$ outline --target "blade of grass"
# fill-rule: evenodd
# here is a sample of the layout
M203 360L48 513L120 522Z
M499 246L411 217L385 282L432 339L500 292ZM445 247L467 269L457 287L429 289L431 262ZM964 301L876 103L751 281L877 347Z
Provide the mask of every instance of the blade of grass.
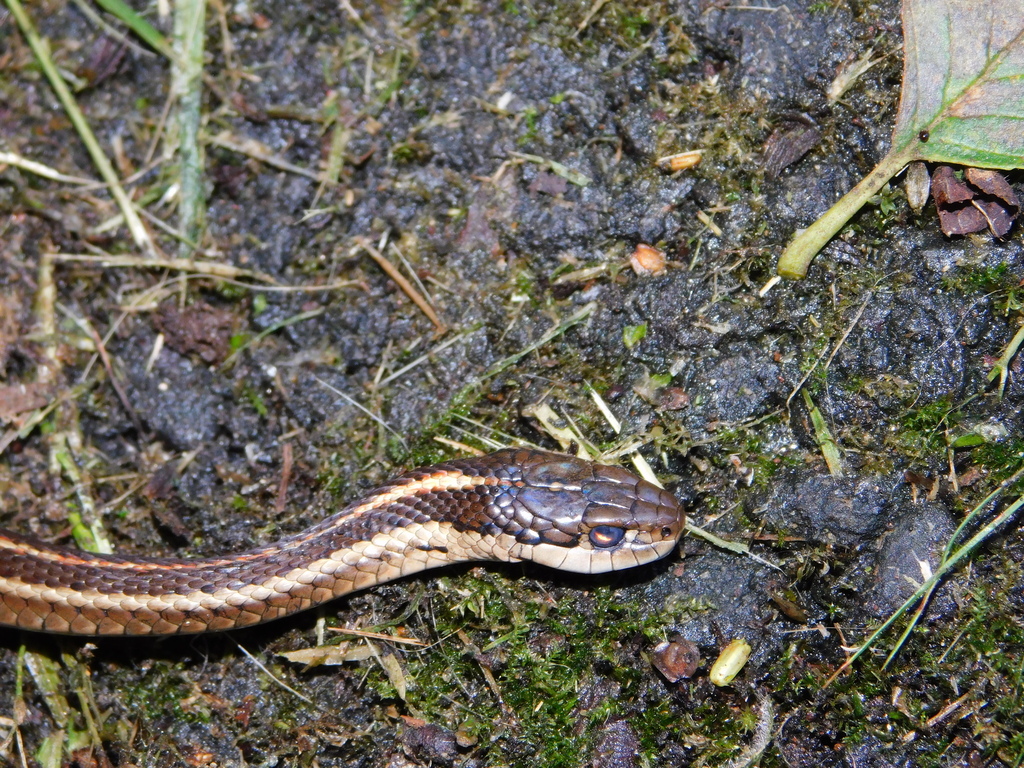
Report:
M121 185L112 165L104 152L50 56L48 42L39 35L32 21L21 4L20 0L6 0L6 3L62 105L90 155L96 167L118 205L135 243L147 256L156 258L157 252L155 246L132 205L129 197Z
M979 531L966 543L943 561L933 575L928 579L880 626L862 644L836 671L825 683L823 687L827 687L873 645L876 640L883 634L905 613L919 600L930 593L940 581L958 565L960 561L967 557L992 536L1001 527L1013 518L1024 503L1024 496L1016 500ZM972 515L989 500L990 496L972 511ZM1001 494L1007 486L1005 482L997 491ZM903 634L908 635L912 626ZM1020 470L1014 477L1020 476Z
M270 335L283 328L321 315L326 310L322 307L316 309L298 314L275 323L243 343L229 355L221 365L220 370L227 370L233 365L239 354L251 345L260 341Z
M944 561L949 558L955 544L961 534L982 512L986 507L996 499L1024 475L1024 469L1020 469L1004 480L978 504L969 513L953 533L943 552L942 560Z
M164 36L147 21L121 0L96 0L98 5L116 17L132 30L135 34L155 50L173 61L174 57L171 52L171 48Z
M835 478L843 477L844 471L841 451L830 431L824 417L805 388L802 393L805 404L809 412L815 435L815 439L818 444L831 474Z

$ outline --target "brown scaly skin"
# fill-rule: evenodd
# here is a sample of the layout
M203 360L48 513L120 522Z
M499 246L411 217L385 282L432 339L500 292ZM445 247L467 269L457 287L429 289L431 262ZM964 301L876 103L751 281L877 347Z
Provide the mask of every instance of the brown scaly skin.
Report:
M456 460L413 471L391 481L304 532L263 547L219 559L153 559L95 555L56 546L0 529L0 624L30 630L79 635L163 635L227 630L273 620L314 606L337 597L419 571L463 561L533 561L570 571L595 573L631 567L660 558L673 549L684 527L685 513L672 495L622 469L537 450L507 449L486 456Z

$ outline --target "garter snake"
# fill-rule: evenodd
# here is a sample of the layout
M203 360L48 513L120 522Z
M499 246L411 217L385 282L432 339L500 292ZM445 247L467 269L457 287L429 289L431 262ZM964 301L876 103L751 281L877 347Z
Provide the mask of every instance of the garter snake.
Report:
M166 635L227 630L273 620L349 593L427 569L464 561L531 561L572 572L595 573L633 567L662 557L673 549L684 527L685 514L674 496L625 470L539 450L507 449L484 456L454 460L412 471L382 485L311 528L271 544L230 556L198 559L135 558L89 554L0 529L0 624L29 630L80 635Z

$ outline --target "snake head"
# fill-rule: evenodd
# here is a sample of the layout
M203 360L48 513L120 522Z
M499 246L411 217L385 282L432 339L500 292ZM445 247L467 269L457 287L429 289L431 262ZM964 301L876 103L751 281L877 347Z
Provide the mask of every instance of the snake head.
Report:
M661 558L673 550L685 526L685 512L673 495L622 468L597 464L568 456L534 450L514 449L498 453L508 466L517 468L509 491L493 501L500 512L500 529L516 539L510 550L510 559L535 561L548 566L579 573L598 573L634 567Z

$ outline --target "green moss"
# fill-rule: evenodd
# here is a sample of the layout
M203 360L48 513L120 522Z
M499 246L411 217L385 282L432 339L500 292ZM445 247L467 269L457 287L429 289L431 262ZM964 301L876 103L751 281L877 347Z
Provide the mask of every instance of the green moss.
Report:
M537 121L540 113L538 109L532 105L523 110L522 114L525 131L519 138L517 142L521 147L532 142L536 137L538 128Z
M933 456L945 452L945 430L958 424L962 416L949 399L941 398L938 400L908 409L900 421L896 432L887 439L888 445L911 457Z
M183 707L181 702L190 702L195 689L190 677L190 671L184 662L155 661L139 680L136 670L118 670L113 676L126 678L112 684L111 688L121 691L123 706L136 717L141 715L151 722L171 718L177 722L210 722L211 712L199 705Z
M1010 272L1009 266L1005 262L995 266L972 268L959 268L942 277L942 285L946 290L968 293L992 293L1010 289L1019 282Z
M980 445L972 449L970 453L972 461L978 465L987 469L991 474L989 479L991 483L997 482L1007 477L1017 470L1024 462L1024 439L1019 438L998 442L991 442ZM1009 490L1010 496L1024 493L1024 481Z
M267 418L269 414L268 409L264 401L261 393L254 387L248 384L244 384L242 391L242 396L244 400L248 401L261 418Z
M674 720L670 691L651 701L642 684L652 673L644 660L623 652L623 644L638 637L662 639L670 616L625 601L610 587L599 587L575 601L552 601L544 590L497 572L474 570L464 577L439 579L439 588L448 598L433 601L432 618L437 635L450 638L423 655L405 655L409 706L429 721L452 723L478 741L479 756L487 764L505 764L518 753L540 768L567 768L581 765L607 720L628 717L651 756L657 755L657 739ZM601 689L598 678L610 678L617 695L600 697L581 712L583 692ZM381 669L371 670L366 683L383 696L394 696L393 688ZM469 699L459 696L453 707L452 691L461 689ZM494 691L486 681L488 674L494 680ZM472 707L457 706L472 700Z

